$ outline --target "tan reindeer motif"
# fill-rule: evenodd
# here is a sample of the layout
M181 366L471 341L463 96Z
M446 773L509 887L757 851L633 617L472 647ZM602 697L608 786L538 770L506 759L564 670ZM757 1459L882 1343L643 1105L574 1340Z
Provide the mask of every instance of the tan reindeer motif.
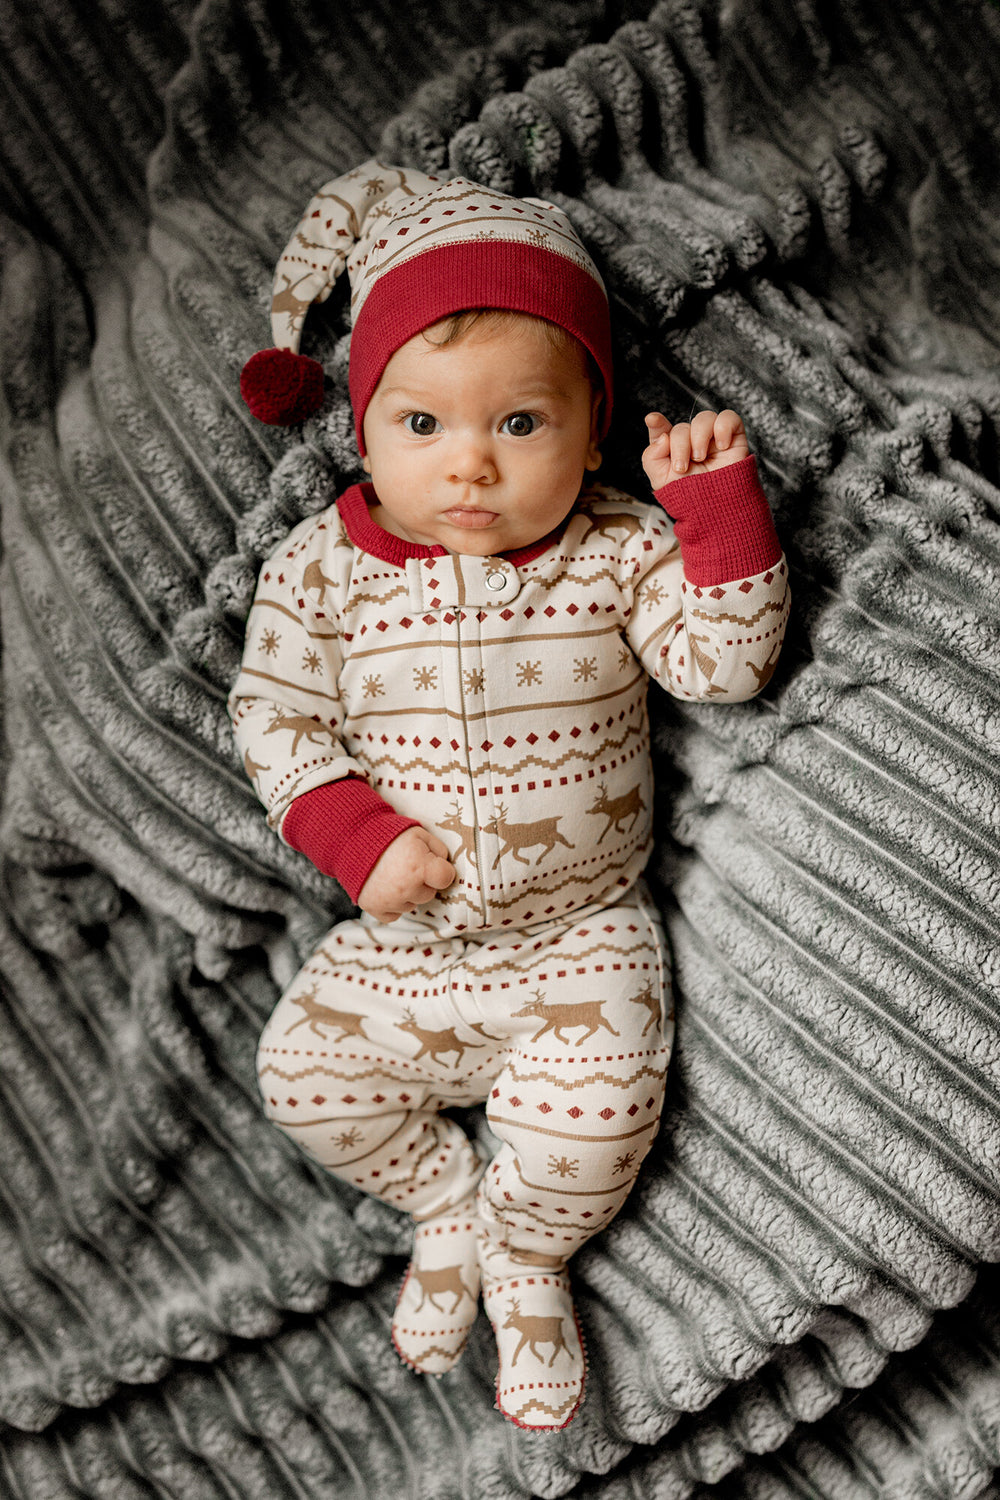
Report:
M445 1309L435 1300L437 1296L453 1295L454 1301L451 1313L455 1312L463 1299L467 1297L474 1303L476 1299L473 1293L464 1283L461 1278L462 1267L458 1265L445 1267L438 1269L420 1269L411 1264L410 1275L420 1286L421 1300L412 1311L419 1312L427 1301L438 1312L444 1313Z
M576 848L555 828L561 815L528 823L511 824L506 821L507 811L501 802L496 816L482 825L485 832L494 834L504 842L493 863L492 869L496 869L502 857L508 853L516 860L527 865L531 862L517 851L523 848L544 844L536 864L559 843L569 849Z
M543 991L537 988L534 992L536 999L517 1011L512 1012L512 1018L535 1017L543 1021L543 1025L530 1040L535 1043L550 1030L564 1045L581 1045L602 1028L617 1037L621 1034L603 1016L603 1001L593 1001L578 1003L546 1004ZM586 1033L573 1044L564 1033L566 1028L574 1029L580 1026L587 1027Z
M287 1030L289 1034L303 1024L308 1024L309 1029L322 1040L327 1039L319 1029L320 1025L335 1028L340 1034L333 1039L338 1042L349 1036L357 1036L369 1041L363 1028L366 1017L362 1014L339 1011L321 1004L316 1000L317 989L315 985L309 993L292 997L293 1003L301 1007L306 1013Z
M259 773L263 771L267 771L272 768L268 765L263 765L258 763L253 760L248 749L244 755L244 767L246 774L251 781L256 781Z
M317 742L316 735L324 735L328 737L335 748L339 747L331 729L316 718L302 714L289 714L278 707L264 733L271 734L281 730L286 730L294 735L291 751L292 757L296 755L300 741L304 737L310 742Z
M414 1062L428 1054L435 1063L441 1056L457 1053L456 1063L446 1066L457 1066L467 1047L476 1047L482 1044L471 1042L462 1042L453 1028L431 1030L420 1026L411 1008L406 1008L403 1013L404 1020L394 1023L396 1028L407 1033L420 1042L420 1048L413 1058ZM500 1040L486 1032L479 1023L469 1023L469 1029L490 1040Z
M760 689L768 683L776 667L781 645L780 640L772 649L762 666L758 668L753 661L747 660L745 664L753 674Z
M461 817L461 803L455 798L454 803L455 811L451 813L445 818L437 820L437 826L441 829L459 834L461 841L460 847L450 856L453 863L461 855L465 856L470 865L475 865L475 826L463 824Z
M547 1365L551 1368L558 1354L565 1351L572 1362L573 1354L566 1343L563 1331L563 1320L561 1316L544 1316L521 1314L519 1307L519 1299L513 1298L507 1318L503 1325L505 1329L515 1329L520 1335L520 1341L510 1361L511 1365L515 1364L523 1349L527 1348L541 1364L542 1356L537 1345L552 1344L554 1349Z
M649 1017L643 1028L642 1035L645 1036L652 1026L659 1024L661 1015L661 1007L659 998L654 989L653 983L650 981L637 993L628 997L631 1002L646 1006L649 1012Z
M586 529L582 534L580 540L581 544L587 541L595 534L610 540L615 540L615 533L623 533L623 540L630 538L642 529L644 523L640 517L628 513L610 512L602 515L593 514Z
M293 328L300 328L307 312L313 300L311 296L304 298L298 296L294 288L298 283L294 283L287 274L283 273L284 285L272 295L271 314L283 314L287 315Z
M620 825L626 818L630 818L629 832L645 806L639 785L634 786L626 793L616 798L608 799L606 785L602 783L598 785L598 800L587 810L589 814L604 815L608 820L596 842L600 843L613 826L618 833L624 832Z
M318 559L312 559L303 570L302 579L302 587L304 592L315 590L318 591L318 604L324 603L326 587L335 587L335 580L326 577L322 570L322 561Z

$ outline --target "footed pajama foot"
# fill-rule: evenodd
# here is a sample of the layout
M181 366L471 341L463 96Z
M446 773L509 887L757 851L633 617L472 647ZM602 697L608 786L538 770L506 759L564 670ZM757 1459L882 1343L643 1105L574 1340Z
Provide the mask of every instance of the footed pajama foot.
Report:
M529 1431L554 1431L568 1426L582 1402L586 1372L586 1358L582 1335L572 1299L568 1274L565 1269L524 1266L517 1274L494 1279L487 1262L483 1280L484 1303L496 1336L498 1354L497 1407L508 1420Z
M419 1373L442 1375L455 1365L462 1353L478 1311L480 1273L477 1252L477 1234L480 1228L473 1196L446 1213L416 1224L413 1256L407 1271L392 1321L393 1343L402 1361Z

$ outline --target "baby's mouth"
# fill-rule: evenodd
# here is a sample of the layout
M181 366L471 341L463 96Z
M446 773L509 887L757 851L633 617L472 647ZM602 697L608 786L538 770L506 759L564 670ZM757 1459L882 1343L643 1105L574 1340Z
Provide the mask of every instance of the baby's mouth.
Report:
M498 513L483 509L465 508L456 508L445 512L447 519L455 525L466 528L477 529L488 526L498 518Z

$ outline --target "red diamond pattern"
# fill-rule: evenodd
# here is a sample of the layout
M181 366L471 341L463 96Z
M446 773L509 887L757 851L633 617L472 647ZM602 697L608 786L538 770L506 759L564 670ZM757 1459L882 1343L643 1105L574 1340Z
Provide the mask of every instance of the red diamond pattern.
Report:
M545 1101L538 1106L539 1111L546 1114L552 1111L552 1106Z
M510 1096L509 1102L512 1106L516 1107L520 1107L523 1101L522 1101L516 1096Z
M311 1102L315 1105L320 1106L326 1102L325 1097L317 1095L312 1098Z
M747 593L752 590L753 586L749 581L744 581L739 586L739 592Z
M710 591L710 597L717 599L721 598L725 596L725 590L717 586Z
M615 1110L607 1106L605 1109L599 1112L601 1118L607 1120L611 1118L616 1114Z
M576 1119L580 1117L584 1112L578 1106L574 1106L567 1110L567 1114Z

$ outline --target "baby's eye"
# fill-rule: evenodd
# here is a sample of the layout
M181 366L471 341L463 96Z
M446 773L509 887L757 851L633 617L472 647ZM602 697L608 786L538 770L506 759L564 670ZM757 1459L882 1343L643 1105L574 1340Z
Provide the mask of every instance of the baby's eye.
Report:
M509 416L502 425L501 431L515 437L528 436L535 430L538 425L537 419L529 413L523 412L518 412Z
M437 420L432 414L424 412L415 412L407 415L404 419L403 425L414 434L420 436L428 436L433 434L438 426Z

